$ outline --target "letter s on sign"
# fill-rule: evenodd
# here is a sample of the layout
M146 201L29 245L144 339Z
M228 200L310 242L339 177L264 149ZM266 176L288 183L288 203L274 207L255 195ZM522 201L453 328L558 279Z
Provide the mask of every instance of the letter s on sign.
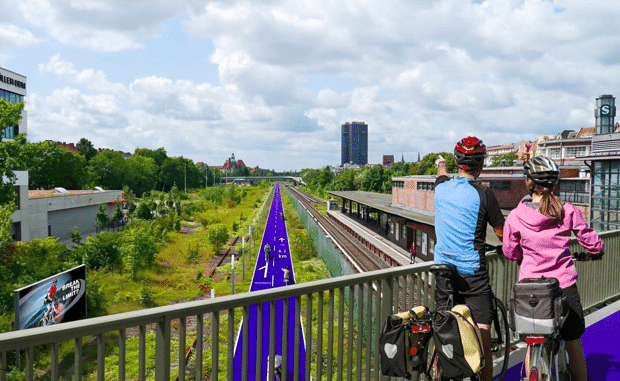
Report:
M611 109L610 110L610 105L602 105L600 111L601 109L601 116L606 116L610 115Z

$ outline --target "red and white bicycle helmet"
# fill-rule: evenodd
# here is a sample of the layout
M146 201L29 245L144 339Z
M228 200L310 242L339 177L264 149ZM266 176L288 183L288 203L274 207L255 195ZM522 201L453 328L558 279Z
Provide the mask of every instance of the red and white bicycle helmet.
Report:
M454 156L455 156L457 165L462 169L466 171L470 171L478 169L482 167L487 153L486 147L482 141L473 135L460 140L456 145L454 149Z

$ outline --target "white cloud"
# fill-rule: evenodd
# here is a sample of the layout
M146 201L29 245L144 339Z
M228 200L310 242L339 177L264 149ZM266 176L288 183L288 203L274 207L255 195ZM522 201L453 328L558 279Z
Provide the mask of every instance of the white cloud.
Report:
M24 47L42 42L43 40L35 37L31 31L24 29L18 27L14 25L0 23L0 43L4 46L8 45L12 45L18 47Z
M42 133L47 122L55 124L57 130L77 131L77 123L94 129L102 141L123 145L128 151L134 142L207 161L220 154L223 159L233 152L248 163L277 168L290 159L313 166L339 163L340 124L359 119L370 124L370 162L378 162L384 153L416 158L415 152L451 150L458 138L471 133L479 135L489 145L505 143L594 124L592 113L594 97L620 89L620 38L615 15L620 14L620 2L598 2L596 7L581 1L498 0L476 3L445 0L431 2L321 1L205 1L201 2L29 0L19 3L24 19L49 35L42 38L95 51L119 52L130 49L153 49L166 21L183 19L178 38L209 42L204 57L217 67L217 81L203 83L190 71L177 76L160 73L154 62L149 62L149 73L116 84L107 78L122 78L94 62L80 69L56 55L38 67L41 74L53 73L70 86L48 95L34 96L29 124ZM7 29L26 37L34 35L20 25ZM126 139L113 139L107 130L124 131ZM51 99L54 95L68 98L67 104ZM0 62L16 54L0 52ZM171 57L170 65L178 64L179 57ZM116 112L117 119L105 118Z
M113 52L130 49L139 49L145 46L142 41L145 37L157 35L160 22L183 12L185 8L182 2L152 1L100 1L64 0L60 1L40 0L22 0L17 3L21 10L24 18L33 25L42 28L51 36L63 44L83 47L106 52Z

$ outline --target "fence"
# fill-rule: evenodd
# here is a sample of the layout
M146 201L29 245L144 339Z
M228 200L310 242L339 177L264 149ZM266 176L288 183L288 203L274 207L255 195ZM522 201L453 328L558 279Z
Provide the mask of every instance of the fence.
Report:
M269 323L273 332L276 301L282 300L286 308L291 300L295 307L296 332L302 331L306 341L307 354L304 375L295 374L294 380L382 380L377 352L378 333L386 316L394 312L394 306L406 303L407 294L415 296L416 304L433 305L434 283L429 269L431 262L343 276L263 291L226 296L26 330L0 334L0 381L6 381L7 355L22 347L27 381L35 379L34 364L49 363L49 369L44 375L37 374L37 378L59 380L61 371L79 381L83 379L84 373L99 380L151 379L167 381L176 376L181 381L191 379L234 380L233 356L237 331L242 318L247 321L250 306L256 305L260 316L262 311L270 311ZM606 245L606 255L601 262L577 263L580 276L579 285L584 308L588 309L620 295L620 284L617 280L617 270L620 266L620 231L601 233ZM517 278L517 266L496 255L489 255L488 260L493 289L504 302L511 298L512 286ZM241 371L241 379L246 380L250 375L263 380L266 373L273 379L273 366L261 370L261 363L250 364L245 360ZM261 353L260 341L269 340L272 349L275 343L275 336L259 337L257 360L268 355L270 365L274 363L275 352ZM186 367L185 361L187 342L196 338L195 355ZM282 347L299 346L302 335L295 334L295 338L282 337ZM247 336L242 335L243 347L248 348ZM573 251L579 251L578 246L573 242ZM136 369L135 374L127 369Z

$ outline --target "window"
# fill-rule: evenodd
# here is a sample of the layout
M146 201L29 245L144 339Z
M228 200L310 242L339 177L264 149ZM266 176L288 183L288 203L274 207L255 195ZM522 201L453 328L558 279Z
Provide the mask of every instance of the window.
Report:
M511 188L511 182L509 181L491 181L489 185L489 188L493 190L510 190Z
M553 159L560 159L561 157L561 149L559 148L551 148L549 149L548 150L548 157L552 158Z
M429 238L429 254L434 255L434 252L435 240L431 238Z
M407 236L407 232L406 225L403 224L402 229L401 235L402 239L406 241Z
M588 149L584 146L580 146L582 147L566 147L566 157L569 158L584 156L586 155L586 150Z
M404 181L393 181L393 187L396 188L404 188Z
M422 238L422 232L420 230L416 230L415 235L416 233L416 244L419 246L421 246Z
M434 183L432 182L417 182L417 188L418 190L429 191L433 191L434 189Z
M17 210L21 209L20 208L20 188L19 186L15 186L16 197L15 198L15 202Z

